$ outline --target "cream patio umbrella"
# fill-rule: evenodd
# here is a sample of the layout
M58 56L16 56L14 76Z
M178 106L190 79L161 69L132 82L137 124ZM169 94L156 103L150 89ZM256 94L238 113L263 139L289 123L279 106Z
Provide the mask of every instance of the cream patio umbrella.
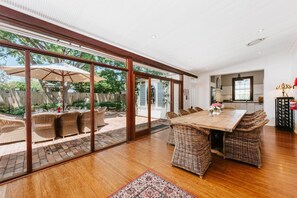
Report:
M90 73L86 71L65 63L53 63L55 64L33 65L30 67L31 73L31 78L33 78L45 81L58 81L62 82L62 96L64 97L64 90L65 82L90 82ZM0 70L5 71L8 75L19 76L25 76L25 67L23 66L0 66ZM98 82L106 79L103 78L95 75L94 80L96 82ZM63 99L63 111L64 109L64 98Z

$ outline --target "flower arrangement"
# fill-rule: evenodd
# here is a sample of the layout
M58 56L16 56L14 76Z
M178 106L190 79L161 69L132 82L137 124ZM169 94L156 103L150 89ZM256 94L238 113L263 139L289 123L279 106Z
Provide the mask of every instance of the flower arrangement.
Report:
M214 103L210 106L209 110L208 110L211 116L214 114L219 115L221 112L222 104L218 103Z

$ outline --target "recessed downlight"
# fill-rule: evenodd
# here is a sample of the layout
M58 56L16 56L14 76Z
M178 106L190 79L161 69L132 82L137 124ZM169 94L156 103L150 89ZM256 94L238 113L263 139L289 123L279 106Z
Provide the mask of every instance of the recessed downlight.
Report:
M152 39L156 39L157 37L157 35L152 35L151 37Z
M253 46L258 44L266 39L267 38L262 37L264 38L259 38L248 43L247 46Z
M263 29L259 29L258 32L261 33L265 30Z

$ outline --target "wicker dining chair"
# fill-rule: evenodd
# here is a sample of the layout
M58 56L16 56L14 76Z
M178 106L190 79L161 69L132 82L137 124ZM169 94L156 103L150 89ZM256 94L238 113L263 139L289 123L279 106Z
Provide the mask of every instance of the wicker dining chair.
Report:
M167 142L168 144L175 145L174 134L171 124L170 125L169 132ZM171 119L179 116L174 112L167 112L166 115L167 118L170 122L170 118Z
M188 111L181 109L179 109L179 115L182 116L190 114Z
M203 109L199 107L195 107L194 109L199 112L199 111L203 111Z
M199 175L200 178L202 178L211 163L211 149L209 137L210 132L206 129L204 129L197 127L179 124L172 124L175 138L175 147L172 160L172 165L181 168Z
M263 110L258 110L252 113L246 114L245 113L245 117L247 117L252 116L252 117L263 113L265 111Z
M42 141L50 140L54 140L56 138L55 125L56 115L54 114L47 114L41 113L43 114L38 114L32 115L32 142L34 143Z
M262 117L266 117L267 116L265 112L261 112L261 113L256 114L252 116L245 116L247 115L243 116L242 121L250 121L255 120Z
M26 139L26 130L25 123L23 120L19 120L7 117L1 116L0 119L0 144L4 144L22 141L25 141Z
M68 112L70 113L65 113L61 115L61 116L58 120L58 135L64 138L66 136L77 134L79 134L78 125L78 120L79 112Z
M260 150L261 144L261 135L263 128L263 126L267 124L270 120L266 119L255 123L251 125L242 125L234 130L234 132L225 134L225 138L224 142L225 148L224 152L225 158L233 159L239 161L257 166L259 169L261 166L261 148Z
M103 108L98 108L96 112L97 127L100 127L105 126L106 123L104 122L105 114L107 107L101 107Z
M254 118L248 118L242 119L238 125L238 127L243 126L241 125L245 126L248 125L252 125L260 121L261 121L265 120L267 116L265 112L264 114L262 114Z
M191 113L197 113L198 111L194 109L190 108L188 108L188 112Z
M79 123L78 125L80 134L81 133L86 133L91 131L91 112L89 111L88 111L81 113L79 116L78 121L79 119L78 123ZM95 132L97 129L97 125L96 114L95 112L95 117L94 122L95 120L94 126Z

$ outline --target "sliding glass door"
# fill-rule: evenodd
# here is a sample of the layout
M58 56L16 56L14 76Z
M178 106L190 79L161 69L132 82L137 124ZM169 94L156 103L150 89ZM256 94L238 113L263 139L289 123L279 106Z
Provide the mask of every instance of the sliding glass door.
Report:
M150 124L150 112L151 96L150 98L151 92L150 88L151 86L150 79L147 77L140 76L136 76L135 79L135 129L136 137L149 132Z

